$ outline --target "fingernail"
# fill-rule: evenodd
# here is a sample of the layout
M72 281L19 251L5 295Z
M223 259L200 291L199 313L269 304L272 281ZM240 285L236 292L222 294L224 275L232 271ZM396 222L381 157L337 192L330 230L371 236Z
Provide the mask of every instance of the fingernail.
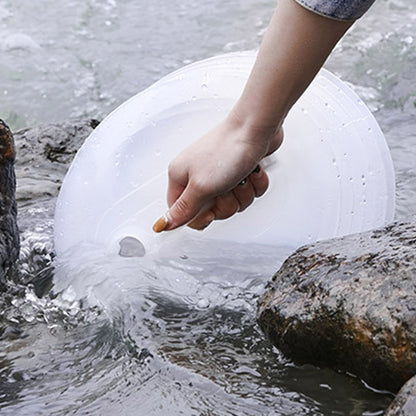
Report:
M259 163L252 172L253 173L259 173L261 169Z
M165 214L157 220L154 224L152 228L154 232L159 233L166 229L166 228L168 225L168 219L166 214Z

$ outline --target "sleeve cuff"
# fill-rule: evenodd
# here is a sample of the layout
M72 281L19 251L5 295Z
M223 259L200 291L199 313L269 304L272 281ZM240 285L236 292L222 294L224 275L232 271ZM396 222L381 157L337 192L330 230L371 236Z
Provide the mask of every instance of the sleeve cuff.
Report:
M371 6L375 0L294 0L299 4L309 10L322 16L336 20L345 21L353 21L359 19Z

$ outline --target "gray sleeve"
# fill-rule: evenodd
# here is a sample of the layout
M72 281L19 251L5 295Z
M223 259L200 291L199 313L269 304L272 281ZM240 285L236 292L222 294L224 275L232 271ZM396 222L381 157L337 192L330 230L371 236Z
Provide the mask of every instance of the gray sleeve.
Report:
M371 6L375 0L294 0L304 7L316 13L329 18L344 21L352 21L361 17Z

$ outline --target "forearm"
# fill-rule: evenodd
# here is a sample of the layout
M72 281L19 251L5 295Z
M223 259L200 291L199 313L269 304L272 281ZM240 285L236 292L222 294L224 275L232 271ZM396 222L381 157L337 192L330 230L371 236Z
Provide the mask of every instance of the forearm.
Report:
M338 21L323 17L306 9L298 4L293 0L280 0L260 48L257 59L242 95L231 113L231 117L253 130L274 131L280 127L287 113L313 79L338 41L352 24L352 22Z

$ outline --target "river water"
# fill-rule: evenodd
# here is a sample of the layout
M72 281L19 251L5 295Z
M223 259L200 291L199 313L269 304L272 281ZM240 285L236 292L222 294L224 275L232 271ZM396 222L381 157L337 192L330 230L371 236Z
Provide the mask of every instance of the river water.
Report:
M289 252L265 247L213 246L197 240L184 245L180 254L167 250L162 258L125 259L91 256L93 248L78 248L86 257L76 265L64 259L57 265L51 256L55 195L33 200L28 179L18 179L22 247L18 273L0 299L0 415L8 415L252 415L380 415L393 396L373 390L353 376L311 366L299 366L284 357L266 341L255 323L256 300L269 279ZM69 0L65 2L18 0L0 0L0 115L13 129L76 117L101 118L127 98L183 64L224 52L257 48L274 7L274 1L239 0L203 2L196 0L168 1L152 0ZM373 111L385 134L392 152L397 178L397 219L416 212L416 143L415 128L416 96L416 5L413 0L378 0L371 10L348 34L333 53L326 66L350 84ZM36 174L37 165L26 166ZM52 277L55 286L48 292Z

